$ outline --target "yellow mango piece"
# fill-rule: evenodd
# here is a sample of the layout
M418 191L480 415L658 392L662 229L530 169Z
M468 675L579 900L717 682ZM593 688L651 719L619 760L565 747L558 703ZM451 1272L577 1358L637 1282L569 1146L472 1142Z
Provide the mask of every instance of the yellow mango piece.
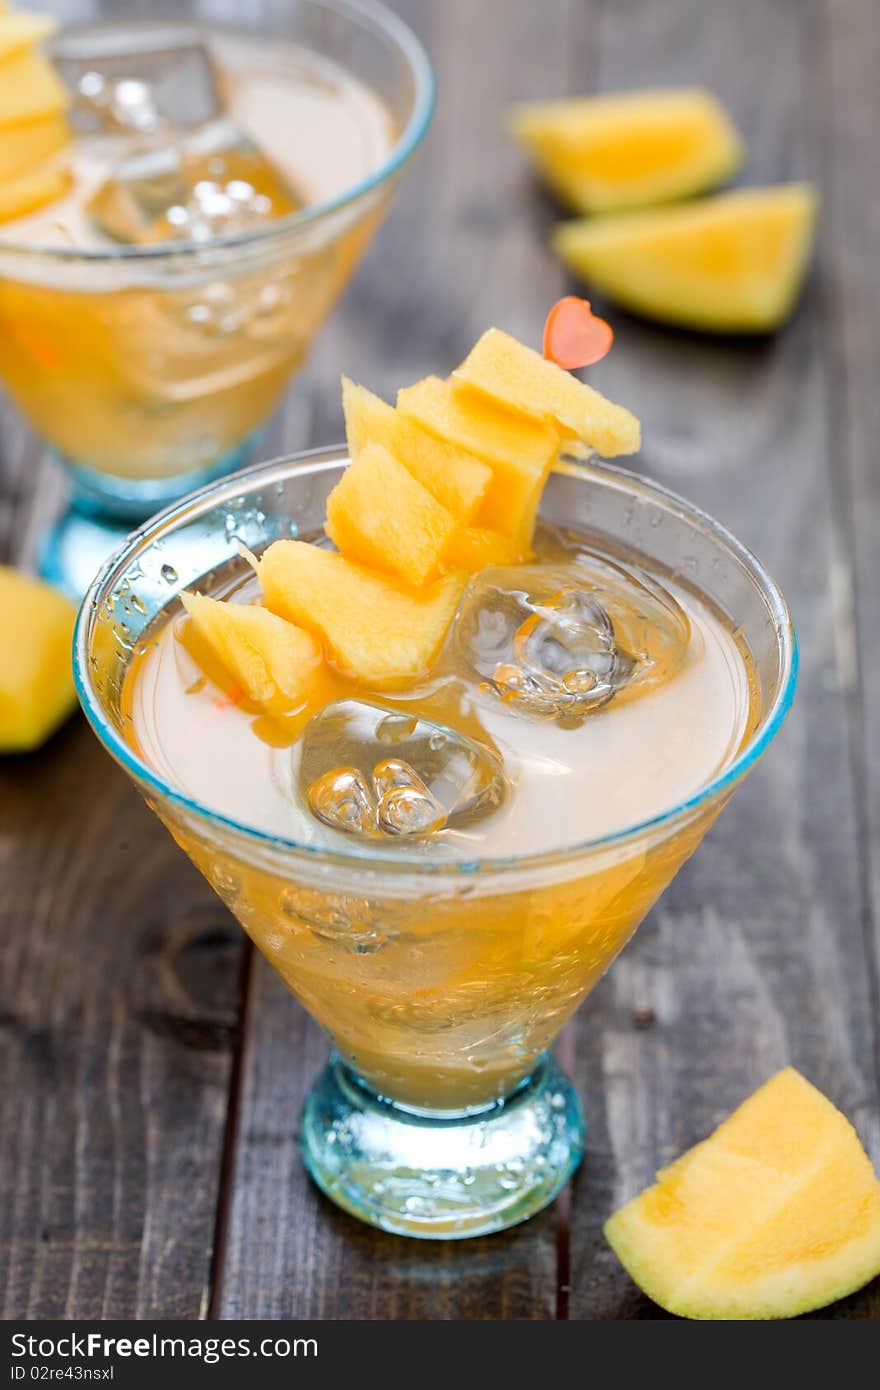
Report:
M0 63L22 50L34 47L50 37L58 28L58 22L53 17L25 11L6 11L0 14ZM0 84L4 80L0 73Z
M76 609L69 601L45 583L5 566L0 566L0 752L28 751L41 745L70 713L76 702L71 659L71 644Z
M447 570L474 573L491 566L507 566L523 562L529 558L529 552L522 550L512 538L492 529L479 527L457 527L450 536L442 556L442 565Z
M5 60L0 69L0 129L66 110L69 100L67 91L48 60L38 53L26 50Z
M325 531L347 558L393 573L418 588L437 575L441 556L456 526L455 518L381 444L369 444L357 454L328 498Z
M435 377L429 377L398 393L398 409L425 429L452 444L469 450L487 461L494 475L477 517L477 523L511 536L522 551L530 548L536 513L544 482L559 452L560 432L543 422L497 407L467 390L463 391Z
M64 196L71 186L71 175L66 169L46 164L31 171L0 183L0 222L24 215Z
M605 458L637 452L641 442L639 421L630 411L610 401L600 393L540 354L497 328L491 328L484 333L462 364L453 374L453 381L485 396L499 405L554 424L568 435L576 437Z
M198 594L181 593L181 601L198 635L247 699L274 713L295 709L306 701L322 664L322 650L313 635L258 605L218 601Z
M324 640L335 665L344 675L377 688L404 684L429 671L435 661L460 600L464 579L460 574L448 576L415 593L390 576L383 575L309 543L279 540L268 547L256 566L266 605L274 612L315 632Z
M44 118L5 128L0 139L0 183L32 170L34 165L41 163L67 146L71 138L70 130L66 117L62 114L54 114Z
M364 388L342 377L342 397L348 445L354 459L368 443L379 443L385 446L407 469L457 520L467 525L474 519L491 481L492 473L488 465L477 457L428 433L387 403Z
M790 1318L823 1306L857 1290L880 1272L880 1184L850 1122L794 1068L786 1068L768 1081L708 1138L658 1174L656 1183L615 1213L605 1226L606 1237L633 1278L656 1303L681 1316L716 1320Z
M745 146L728 112L712 93L698 88L624 92L520 105L511 113L510 132L531 155L546 182L576 211L607 214L682 199L718 186L735 172L744 159Z
M720 332L754 332L771 330L785 320L795 305L810 259L817 202L815 190L805 183L741 189L683 206L613 218L565 223L557 228L552 242L556 251L576 273L616 302L645 317L682 326Z

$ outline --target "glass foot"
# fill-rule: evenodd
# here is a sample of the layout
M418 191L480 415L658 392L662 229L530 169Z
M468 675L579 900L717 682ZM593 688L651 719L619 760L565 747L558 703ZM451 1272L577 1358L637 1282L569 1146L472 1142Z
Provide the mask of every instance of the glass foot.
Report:
M579 1100L572 1086L549 1056L542 1057L532 1075L509 1097L475 1113L449 1114L408 1110L377 1095L335 1054L307 1098L303 1116L301 1142L306 1168L321 1190L344 1210L385 1231L421 1238L456 1239L502 1230L532 1216L552 1201L577 1168L583 1154L584 1122Z
M111 517L91 516L72 508L59 518L43 539L40 552L39 567L41 576L78 604L103 562L121 545L136 523L119 521Z
M156 512L216 478L242 467L263 433L262 427L216 463L207 468L164 479L133 481L100 474L60 459L72 480L72 497L67 508L43 538L39 565L41 576L78 604L103 562L120 547L130 532Z

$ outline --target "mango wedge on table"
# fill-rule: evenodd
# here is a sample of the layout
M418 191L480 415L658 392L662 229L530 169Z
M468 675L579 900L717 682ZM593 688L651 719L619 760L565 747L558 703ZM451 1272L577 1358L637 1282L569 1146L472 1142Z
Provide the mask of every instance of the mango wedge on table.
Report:
M181 593L181 601L198 636L231 679L234 691L273 714L300 707L307 699L322 665L322 648L311 634L257 605L221 602L202 595Z
M712 189L730 177L742 163L745 146L730 116L717 98L703 88L637 91L520 105L511 113L510 131L531 156L545 181L575 211L604 214L673 201Z
M392 578L304 541L277 541L269 546L255 566L267 607L279 616L308 629L325 642L329 658L344 675L379 688L407 682L430 669L442 645L460 599L464 583L462 575L448 575L417 591Z
M553 244L560 257L590 286L600 289L609 299L645 317L681 326L719 332L763 332L775 328L792 312L810 260L817 201L815 190L805 183L736 190L687 205L612 218L564 223L555 231Z
M787 1068L769 1080L710 1136L657 1175L657 1182L615 1213L605 1226L606 1237L633 1279L657 1304L682 1317L713 1320L789 1318L816 1309L857 1290L880 1273L880 1184L852 1126L835 1106L793 1068Z
M383 445L372 443L360 451L328 498L326 532L344 556L389 572L418 588L437 576L444 551L459 523Z
M71 641L76 611L68 600L44 583L5 566L0 566L0 753L29 751L41 745L70 713L76 702L71 659Z
M473 521L492 479L492 472L487 463L468 451L452 446L423 429L373 393L343 377L343 408L348 444L353 459L370 443L381 444L459 521L466 525Z

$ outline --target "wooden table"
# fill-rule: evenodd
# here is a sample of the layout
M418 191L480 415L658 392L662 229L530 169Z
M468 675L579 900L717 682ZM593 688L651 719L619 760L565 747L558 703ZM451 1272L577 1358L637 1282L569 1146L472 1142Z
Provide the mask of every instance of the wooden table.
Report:
M381 1235L332 1208L306 1180L294 1141L302 1098L326 1051L324 1041L77 717L40 755L0 762L0 909L4 971L0 1097L0 1287L5 1317L633 1319L661 1316L625 1275L600 1234L604 1217L781 1065L793 1061L848 1113L878 1161L878 909L880 905L880 476L878 472L880 317L878 158L880 35L875 0L412 0L396 2L428 44L439 73L436 125L379 238L276 422L265 456L341 438L340 370L383 392L431 371L445 373L491 322L536 343L547 307L570 286L545 245L555 213L501 129L504 109L513 99L630 85L706 82L730 103L750 143L750 180L816 179L825 195L817 267L795 321L771 341L703 341L614 315L618 341L594 381L642 415L646 440L639 467L714 512L756 550L785 587L799 628L803 663L797 705L778 741L559 1045L584 1099L589 1127L587 1158L570 1191L537 1219L497 1237L437 1246ZM9 558L26 564L59 491L54 468L10 409L0 423L0 542ZM877 1284L821 1316L868 1318L880 1314Z

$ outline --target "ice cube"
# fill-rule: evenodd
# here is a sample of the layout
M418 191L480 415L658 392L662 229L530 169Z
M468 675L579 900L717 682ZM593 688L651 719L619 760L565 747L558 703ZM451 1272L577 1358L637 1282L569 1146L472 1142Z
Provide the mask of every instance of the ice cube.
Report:
M225 234L247 231L267 221L295 211L301 204L277 166L231 121L224 118L174 142L163 142L139 149L122 158L89 200L88 212L99 231L115 240L139 245L178 240L206 242Z
M653 640L641 640L652 626L663 639L675 619L650 592L621 570L612 583L607 574L594 578L572 566L533 565L485 570L469 583L456 624L454 640L459 656L483 681L480 690L513 714L556 721L565 727L575 727L651 666ZM687 642L687 623L676 635L677 649L682 655Z
M334 829L373 837L425 837L445 828L456 829L491 813L501 805L508 789L501 759L486 746L446 725L365 701L345 700L331 703L311 719L295 749L299 792L314 817Z
M222 104L215 66L206 45L191 31L168 29L129 31L122 35L112 32L84 35L64 35L52 50L53 63L72 93L71 117L76 127L84 132L143 132L166 125L181 129L203 125L222 115Z
M72 41L59 49L55 62L73 92L72 116L79 129L131 137L110 175L92 195L87 209L99 232L115 240L139 245L178 240L206 242L222 235L247 231L265 221L294 211L302 204L282 172L223 109L220 86L211 54L204 44L186 31L159 32L134 39L127 33L123 50L115 36L99 37L88 50Z

